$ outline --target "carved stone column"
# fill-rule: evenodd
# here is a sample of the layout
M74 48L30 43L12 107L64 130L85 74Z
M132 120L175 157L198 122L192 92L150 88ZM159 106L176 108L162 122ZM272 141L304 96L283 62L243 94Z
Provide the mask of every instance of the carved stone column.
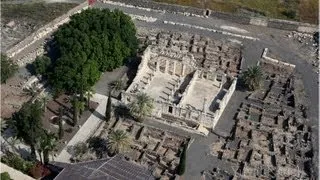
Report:
M185 74L185 70L186 68L184 64L182 64L182 71L181 76L184 76Z
M169 64L168 60L165 60L165 73L168 73L169 65Z
M173 64L173 73L172 71L173 75L175 75L176 67L176 61L174 61Z

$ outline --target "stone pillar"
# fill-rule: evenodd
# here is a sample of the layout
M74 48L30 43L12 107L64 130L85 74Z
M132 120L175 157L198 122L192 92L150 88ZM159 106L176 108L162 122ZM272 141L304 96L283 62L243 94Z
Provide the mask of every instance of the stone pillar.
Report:
M165 60L165 73L168 73L169 65L169 64L168 60Z
M206 113L207 109L206 110L207 100L208 99L204 98L203 107L203 113L207 114Z
M176 61L174 61L173 64L173 75L175 75L176 67Z
M184 76L185 72L185 68L186 68L184 64L182 64L182 71L181 75Z

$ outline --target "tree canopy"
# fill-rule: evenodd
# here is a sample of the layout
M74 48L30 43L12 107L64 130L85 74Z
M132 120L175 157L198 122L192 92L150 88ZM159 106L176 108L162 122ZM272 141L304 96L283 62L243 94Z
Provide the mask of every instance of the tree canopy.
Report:
M47 71L47 68L50 66L51 62L50 58L46 56L38 56L32 64L34 68L34 73L37 75L41 75L39 74L45 75Z
M244 81L244 83L248 86L249 90L256 90L260 88L262 82L263 74L260 66L252 66L254 67L249 67L242 75L242 77Z
M14 75L18 68L18 66L12 62L13 61L6 56L7 55L1 54L1 83L6 83L7 79L8 79L12 76Z
M14 131L17 138L23 140L26 144L30 146L31 150L31 158L35 158L35 146L40 137L43 133L42 124L41 117L42 119L43 112L40 101L36 101L35 103L24 103L20 110L21 111L16 112L12 115L12 119L8 122L10 122L10 126Z
M110 71L122 65L125 58L136 53L138 42L136 36L135 37L136 31L134 24L129 16L118 10L111 11L107 9L89 9L72 16L70 22L61 26L54 34L55 40L58 43L59 57L54 63L53 69L49 76L49 80L56 90L61 91L65 91L75 93L82 93L89 89L99 79L101 72Z

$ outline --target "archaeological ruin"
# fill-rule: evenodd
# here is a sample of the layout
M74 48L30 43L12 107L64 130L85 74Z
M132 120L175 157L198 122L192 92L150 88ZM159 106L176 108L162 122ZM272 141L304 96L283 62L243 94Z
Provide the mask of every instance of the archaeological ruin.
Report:
M310 177L312 173L312 163L313 153L311 137L311 127L305 124L306 118L303 109L297 102L297 96L295 96L295 78L294 74L295 66L290 64L266 57L267 49L263 53L262 59L258 64L262 67L264 75L263 88L250 94L246 101L242 103L236 115L234 126L230 133L230 136L225 139L220 139L212 144L212 154L219 159L224 160L231 163L235 172L221 172L216 170L205 173L209 177L218 173L220 176L225 174L236 179L242 178L247 179L305 179Z
M147 36L144 40L148 45L143 54L136 76L130 86L121 95L121 101L126 104L129 104L139 92L143 92L153 98L155 106L152 115L156 118L171 124L191 130L195 130L201 133L207 134L208 132L205 128L213 130L229 100L234 92L237 80L237 75L239 71L242 58L239 45L231 44L226 42L216 41L197 35L175 33L161 32L157 34Z

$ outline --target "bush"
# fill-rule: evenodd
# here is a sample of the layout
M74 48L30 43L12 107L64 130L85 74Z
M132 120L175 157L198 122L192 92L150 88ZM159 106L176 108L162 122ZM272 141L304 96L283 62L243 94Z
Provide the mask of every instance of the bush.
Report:
M0 180L1 179L2 180L14 180L12 179L11 178L8 172L4 172L0 174L1 176Z
M6 155L2 157L1 158L1 162L8 165L9 166L22 172L25 174L28 174L30 170L34 165L34 163L30 161L23 160L19 155L11 153Z
M18 69L18 67L14 62L13 64L12 60L5 55L3 54L1 54L1 83L6 83L7 79L8 79L13 76Z
M288 18L291 19L295 19L296 17L296 11L291 9L288 9L282 12L282 14Z

